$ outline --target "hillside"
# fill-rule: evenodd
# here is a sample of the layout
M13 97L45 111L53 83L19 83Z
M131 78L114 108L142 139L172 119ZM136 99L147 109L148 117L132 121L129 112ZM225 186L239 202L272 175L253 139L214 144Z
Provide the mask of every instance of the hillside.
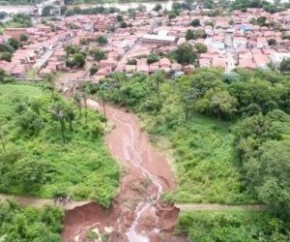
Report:
M23 194L50 198L56 196L69 195L76 199L83 199L90 198L107 207L115 195L119 176L119 169L104 146L103 134L104 118L95 112L78 108L76 104L65 100L52 90L41 86L17 84L2 84L0 90L0 104L1 136L2 147L0 154L0 162L1 166L0 173L0 191L5 193ZM86 112L88 121L86 125Z

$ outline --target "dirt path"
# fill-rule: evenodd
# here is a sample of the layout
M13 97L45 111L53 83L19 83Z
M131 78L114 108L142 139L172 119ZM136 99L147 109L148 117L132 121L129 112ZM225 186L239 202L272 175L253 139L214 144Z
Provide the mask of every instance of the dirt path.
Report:
M263 205L231 205L211 204L175 204L175 208L176 206L181 212L186 211L220 211L224 210L237 211L242 211L261 210L265 210L267 206Z
M33 197L21 196L10 195L4 194L0 194L0 201L4 201L9 200L14 201L18 204L24 206L30 206L36 208L40 208L44 207L48 205L55 205L53 199L45 199ZM67 210L71 210L84 205L90 203L90 201L70 201L69 203L64 206L61 204L58 206L62 207Z

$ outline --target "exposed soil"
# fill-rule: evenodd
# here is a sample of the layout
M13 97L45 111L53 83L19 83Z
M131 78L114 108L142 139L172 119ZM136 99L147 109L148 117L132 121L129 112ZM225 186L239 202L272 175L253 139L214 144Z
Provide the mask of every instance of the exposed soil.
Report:
M176 241L180 242L184 239L172 237L172 233L178 216L179 209L173 206L161 204L159 199L162 192L176 188L173 174L165 158L151 146L147 134L141 130L138 120L135 115L122 109L106 105L105 112L107 119L115 125L114 129L107 135L106 142L112 155L119 161L120 165L124 167L125 173L121 179L118 194L111 209L104 209L93 203L70 210L66 212L65 221L65 228L63 234L63 239L65 242L80 241L86 241L86 232L89 228L101 234L110 233L110 241L115 242L154 242L161 241L172 242ZM88 107L103 112L103 107L93 100L87 100Z

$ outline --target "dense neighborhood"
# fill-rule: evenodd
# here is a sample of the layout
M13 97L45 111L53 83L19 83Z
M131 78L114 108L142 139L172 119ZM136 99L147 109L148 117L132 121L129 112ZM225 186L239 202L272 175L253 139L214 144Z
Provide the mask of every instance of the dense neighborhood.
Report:
M197 8L193 10L181 10L179 16L172 16L164 14L161 10L155 11L136 11L132 16L131 12L88 15L79 15L67 16L36 23L31 27L25 28L6 28L0 38L0 42L4 43L10 39L19 39L23 36L27 36L27 40L13 54L11 60L1 60L0 66L5 72L17 77L25 77L32 71L40 76L47 74L59 72L76 72L76 67L67 63L68 53L66 47L73 46L84 53L91 53L85 56L85 63L80 66L83 70L76 77L98 81L114 71L129 73L140 72L149 74L160 70L176 76L191 72L194 68L215 66L220 67L229 72L237 67L252 69L259 68L267 68L270 64L277 67L283 59L290 57L290 10L270 14L261 8L250 8L246 11L236 10L229 14L213 16L207 14L210 10ZM195 61L178 61L173 54L184 45L192 47L196 55ZM96 41L99 37L100 41Z

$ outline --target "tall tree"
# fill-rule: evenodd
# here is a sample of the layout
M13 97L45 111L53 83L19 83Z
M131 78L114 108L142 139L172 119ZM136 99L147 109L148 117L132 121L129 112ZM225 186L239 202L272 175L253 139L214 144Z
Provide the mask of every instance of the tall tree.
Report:
M57 102L52 105L51 110L52 118L57 121L58 121L60 125L60 129L63 143L67 142L66 141L65 136L65 123L66 119L65 108L63 104L59 102Z

